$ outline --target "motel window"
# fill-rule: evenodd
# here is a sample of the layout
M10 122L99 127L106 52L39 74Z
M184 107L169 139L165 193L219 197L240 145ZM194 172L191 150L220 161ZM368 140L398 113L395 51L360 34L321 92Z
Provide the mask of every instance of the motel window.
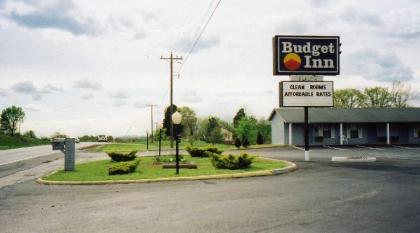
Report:
M348 132L348 137L353 139L358 138L362 138L363 136L363 131L361 127L357 127L356 125L351 125Z
M415 138L419 138L420 136L420 128L416 128L415 130L414 128L414 136Z
M327 138L335 138L335 128L333 126L323 125L324 126L319 126L317 130L317 135L318 137Z

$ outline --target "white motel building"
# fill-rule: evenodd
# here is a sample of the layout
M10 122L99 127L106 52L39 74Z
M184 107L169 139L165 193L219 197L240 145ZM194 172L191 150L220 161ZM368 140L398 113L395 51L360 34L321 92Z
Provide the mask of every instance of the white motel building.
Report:
M389 145L393 144L398 145L420 145L420 108L366 108L348 109L326 108L309 108L309 141L310 145L362 145L366 144L379 145ZM269 118L271 122L272 132L272 143L284 145L304 145L304 113L303 108L289 108L277 108L273 110Z

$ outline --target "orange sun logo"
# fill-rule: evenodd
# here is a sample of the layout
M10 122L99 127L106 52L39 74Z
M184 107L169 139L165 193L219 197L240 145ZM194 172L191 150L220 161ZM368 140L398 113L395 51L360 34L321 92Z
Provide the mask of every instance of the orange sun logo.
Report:
M294 71L295 70L299 69L301 65L301 60L300 56L295 53L290 53L286 55L283 60L284 65L286 68L286 69Z

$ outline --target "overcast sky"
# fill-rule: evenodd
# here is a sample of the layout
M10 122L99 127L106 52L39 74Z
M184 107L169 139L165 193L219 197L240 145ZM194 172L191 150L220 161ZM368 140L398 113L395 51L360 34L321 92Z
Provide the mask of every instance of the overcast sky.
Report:
M39 135L48 136L57 131L76 136L86 134L110 134L117 136L144 134L150 126L150 112L144 105L151 103L159 105L155 113L157 120L161 120L163 109L169 102L169 62L160 59L160 55L167 56L172 51L177 55L185 57L209 7L217 2L212 0L157 0L153 1L69 0L60 1L48 0L0 0L0 109L13 105L23 106L27 116L21 131L32 129ZM402 80L418 91L420 83L420 1L416 0L337 1L321 0L284 1L280 0L222 0L213 18L194 51L182 68L179 78L174 81L174 102L179 106L190 106L202 117L210 114L230 121L239 107L246 107L248 112L257 116L267 118L272 109L278 105L278 82L288 77L272 76L272 37L277 34L306 35L337 35L342 38L341 75L325 79L334 81L336 88L352 87L360 89L374 85L389 86L393 80ZM175 64L175 71L179 71L181 64ZM412 104L419 105L420 101L412 100Z

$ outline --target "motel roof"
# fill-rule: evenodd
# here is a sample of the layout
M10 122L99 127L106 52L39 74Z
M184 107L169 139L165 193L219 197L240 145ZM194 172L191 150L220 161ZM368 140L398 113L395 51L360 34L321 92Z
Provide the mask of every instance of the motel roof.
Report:
M357 108L349 109L327 108L309 108L309 123L394 123L403 123L405 122L410 123L416 122L420 123L420 108ZM292 123L304 123L304 112L303 108L278 108L273 110L269 118L270 122L277 113L283 118L285 122Z

